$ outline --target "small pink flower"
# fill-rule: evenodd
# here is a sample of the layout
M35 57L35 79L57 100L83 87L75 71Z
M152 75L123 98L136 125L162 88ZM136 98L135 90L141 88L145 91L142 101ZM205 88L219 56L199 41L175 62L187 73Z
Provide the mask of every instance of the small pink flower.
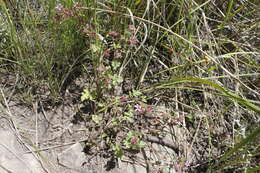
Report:
M190 167L191 166L190 162L186 161L184 165L186 167Z
M54 8L58 11L60 11L64 10L64 6L61 4L59 4Z
M139 41L136 36L133 36L127 41L130 46L132 46L136 45Z
M98 34L95 32L88 32L88 34L87 32L88 36L90 36L94 37Z
M120 35L118 33L114 31L110 31L109 33L108 31L108 35L112 37L116 37Z
M72 10L63 10L64 16L64 18L69 18L74 16L74 14Z
M175 120L181 123L182 121L183 123L184 117L182 116L178 117L176 117Z
M90 30L91 29L91 25L90 24L86 24L84 27L84 29Z
M123 97L120 98L120 102L123 103L128 101L128 99L127 98L123 96Z
M58 21L62 19L62 16L59 14L55 14L57 15L53 16L53 20L54 19Z
M83 19L79 19L79 24L82 25L84 24L84 20Z
M169 122L170 125L177 125L181 124L184 119L184 117L182 116L178 117L176 117Z
M104 51L102 55L105 57L109 57L111 52L110 51L109 49L108 49Z
M145 108L144 108L138 104L137 104L133 107L135 108L135 112L140 115L144 115L146 111Z
M130 141L132 145L137 145L139 140L136 136L132 136L131 139L131 141Z

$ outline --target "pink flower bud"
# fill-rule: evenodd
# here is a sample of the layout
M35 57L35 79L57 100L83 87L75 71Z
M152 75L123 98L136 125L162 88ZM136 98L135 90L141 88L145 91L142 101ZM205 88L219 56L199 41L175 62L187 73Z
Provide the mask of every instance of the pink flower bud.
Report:
M123 96L123 97L120 98L120 102L123 103L128 101L128 99L127 98Z
M111 52L110 51L109 49L108 49L104 51L102 55L105 57L109 57Z
M108 31L108 35L112 37L117 37L119 34L118 33L114 31L110 31L109 33Z
M60 11L64 10L64 6L61 4L59 4L54 8L58 11Z

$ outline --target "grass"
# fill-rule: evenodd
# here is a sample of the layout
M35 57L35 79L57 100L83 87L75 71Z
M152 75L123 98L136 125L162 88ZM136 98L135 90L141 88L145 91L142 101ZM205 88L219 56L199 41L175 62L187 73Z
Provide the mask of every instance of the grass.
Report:
M16 75L19 79L15 86L17 99L29 105L36 100L40 100L47 105L54 106L63 102L65 93L74 85L77 79L81 79L85 82L83 86L78 86L80 91L74 91L81 109L90 106L92 110L88 113L81 112L83 117L92 117L87 121L94 121L96 127L103 130L98 137L105 138L110 149L112 149L117 157L122 157L130 149L137 150L144 147L142 139L152 133L151 129L143 134L133 127L137 124L136 115L145 115L158 105L164 105L170 109L169 120L162 119L161 126L165 123L171 127L167 121L176 121L176 117L181 119L180 113L185 115L180 122L184 129L196 128L197 137L187 136L193 145L193 150L204 150L194 146L199 145L197 141L206 141L208 152L196 160L189 161L202 165L202 160L207 160L206 172L213 172L226 170L233 171L253 172L258 170L259 144L256 140L259 136L259 44L258 36L259 24L259 11L257 1L221 1L182 0L170 1L166 0L150 1L138 0L134 1L120 0L106 0L102 1L84 0L73 1L65 0L59 2L39 0L31 2L22 0L18 3L1 1L0 20L1 27L0 34L0 54L1 76L9 74ZM118 140L118 128L122 127L127 138ZM202 123L201 127L196 125L198 121ZM140 128L147 129L144 124ZM204 133L208 139L202 138ZM183 152L182 157L188 159ZM197 115L204 114L203 118ZM217 158L216 163L211 162ZM111 127L113 132L108 132ZM217 129L223 129L221 133ZM233 160L238 157L242 159ZM108 118L108 114L113 116ZM190 134L194 133L191 129Z

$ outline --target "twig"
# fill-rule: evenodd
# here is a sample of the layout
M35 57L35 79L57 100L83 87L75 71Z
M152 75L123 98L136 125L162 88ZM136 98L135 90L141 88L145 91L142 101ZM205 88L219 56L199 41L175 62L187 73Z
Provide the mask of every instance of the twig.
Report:
M89 140L89 138L86 138L78 141L70 142L64 144L52 146L48 147L35 150L33 150L25 152L25 153L29 153L36 152L44 151L48 150L62 147L75 144L76 143L84 142Z
M1 168L8 173L13 173L13 172L6 168L0 164L0 168Z
M34 105L35 113L35 133L36 131L35 136L35 145L38 149L38 110L37 112L38 106L38 102L36 101Z
M148 136L145 137L145 140L149 141L147 142L155 143L165 146L172 149L177 153L179 152L179 150L178 146L174 143L166 139L164 139L157 137L148 135Z

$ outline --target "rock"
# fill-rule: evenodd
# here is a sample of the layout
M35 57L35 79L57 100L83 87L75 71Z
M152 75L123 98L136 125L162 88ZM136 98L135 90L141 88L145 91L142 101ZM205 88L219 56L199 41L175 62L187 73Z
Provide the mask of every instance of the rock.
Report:
M34 156L33 154L24 154L24 151L21 145L17 140L16 137L11 131L6 130L4 131L0 131L0 140L1 138L0 145L0 154L1 152L0 159L0 172L3 173L8 173L12 172L17 173L43 173L44 171L41 166L41 165L38 161Z
M128 165L123 165L121 166L126 168L126 173L146 173L147 172L146 168L140 165L136 164L126 164Z
M58 156L58 161L61 165L74 170L82 170L82 166L86 160L86 157L84 153L83 152L83 148L80 143L76 143L69 148L64 151L60 154Z

